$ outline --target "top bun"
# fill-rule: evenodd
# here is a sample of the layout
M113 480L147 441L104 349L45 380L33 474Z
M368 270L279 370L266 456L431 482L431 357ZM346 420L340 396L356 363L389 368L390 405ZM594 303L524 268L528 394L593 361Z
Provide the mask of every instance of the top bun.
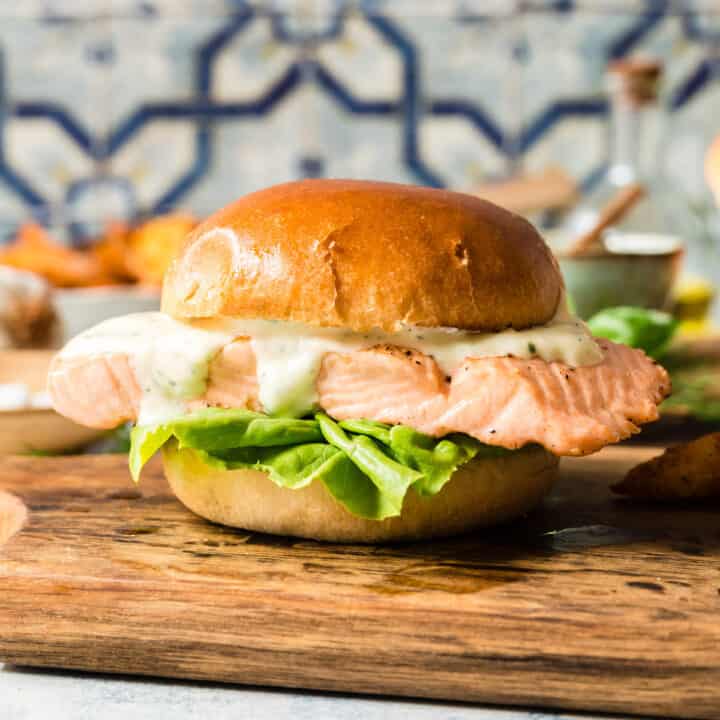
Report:
M345 180L307 180L279 185L245 196L213 215L192 232L165 275L161 309L176 318L229 317L294 321L310 325L343 327L362 332L376 327L391 333L404 324L429 327L443 326L492 332L511 327L520 329L548 322L555 313L562 291L562 280L554 257L533 226L523 219L475 196L398 184Z

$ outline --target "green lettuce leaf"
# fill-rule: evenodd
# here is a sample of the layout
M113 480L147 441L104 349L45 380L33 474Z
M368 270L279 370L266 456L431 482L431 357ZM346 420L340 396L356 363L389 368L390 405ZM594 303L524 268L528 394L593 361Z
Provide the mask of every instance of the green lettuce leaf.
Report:
M271 418L266 415L243 409L206 408L180 417L171 422L155 426L137 426L132 431L129 461L132 477L136 482L145 463L172 437L177 438L180 448L191 448L208 452L247 447L264 448L309 443L324 440L318 425L314 420L302 420L291 418Z
M465 435L452 435L442 439L432 438L405 426L391 426L367 420L348 420L338 423L320 412L314 419L277 418L241 409L203 409L156 426L138 426L132 430L129 463L132 476L136 482L146 462L169 440L175 442L179 451L193 451L207 464L220 469L256 469L266 472L277 485L290 489L302 488L315 481L322 482L335 499L356 516L379 520L401 514L404 497L411 486L419 495L435 495L447 483L456 469L479 454L495 455L510 452L499 448L491 448Z
M323 434L327 442L345 453L356 467L368 477L394 509L393 515L401 514L403 500L408 488L423 477L421 473L394 460L380 448L372 438L365 435L347 435L340 426L325 415L321 413L316 416Z
M678 326L678 322L672 315L660 311L628 306L621 306L602 310L589 319L587 323L593 335L604 338L636 348L642 349L646 354L654 358L661 356L671 340Z
M249 449L244 448L213 455L203 453L205 461L214 466L226 469L255 469L267 472L272 481L281 487L292 489L304 487L315 481L321 481L334 498L353 514L365 518L379 520L399 514L398 508L393 498L386 495L356 466L344 452L329 444L312 443L278 448Z
M343 420L339 425L349 432L373 437L387 446L386 451L395 460L422 473L422 478L413 484L413 489L420 495L434 495L439 492L460 466L471 460L479 453L484 457L497 457L513 452L504 448L484 444L472 437L458 433L453 434L439 440L414 430L406 425L388 425L370 420Z
M391 439L390 430L392 426L375 421L361 419L342 420L338 423L342 428L353 434L365 435L374 438L387 446L391 445Z
M237 469L254 468L268 473L273 481L280 486L291 489L306 487L316 479L322 479L327 472L332 472L342 454L331 446L324 443L309 443L307 444L265 448L242 448L207 454L212 458L223 463L227 469Z
M137 426L133 428L130 438L129 467L134 482L138 482L143 467L150 459L173 435L172 426L164 424L155 426Z
M403 463L420 471L422 479L413 486L420 495L433 495L440 491L458 467L475 457L482 445L468 437L469 442L464 445L445 439L439 441L418 432L407 426L396 426L391 429L391 447L396 457Z
M317 421L292 418L276 418L244 409L231 409L207 408L179 418L172 423L173 433L183 447L199 448L210 451L244 447L274 447L322 441L323 437Z
M373 421L354 420L340 421L340 426L350 432L372 437L384 444L389 455L396 461L421 473L422 477L413 484L413 488L418 494L428 496L436 494L449 480L458 467L474 458L481 451L486 455L502 455L511 451L485 445L467 435L455 434L439 440L421 433L407 426L391 426Z

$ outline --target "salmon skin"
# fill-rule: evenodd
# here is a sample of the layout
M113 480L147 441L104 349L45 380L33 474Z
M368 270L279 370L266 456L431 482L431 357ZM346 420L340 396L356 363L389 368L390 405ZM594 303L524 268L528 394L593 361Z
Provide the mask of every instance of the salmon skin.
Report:
M336 419L364 418L391 424L404 424L435 437L454 432L465 433L489 445L514 449L537 442L556 455L585 455L638 432L641 424L658 419L658 404L671 392L667 372L641 351L607 341L598 341L605 358L597 365L574 368L563 363L511 357L468 358L449 375L443 373L433 358L413 350L386 345L348 353L328 353L323 360L317 382L320 408ZM142 394L128 354L110 353L68 358L55 357L49 375L48 384L55 410L79 423L100 428L111 428L138 417ZM187 403L188 409L209 406L260 409L255 358L249 341L241 338L226 345L211 362L206 392Z

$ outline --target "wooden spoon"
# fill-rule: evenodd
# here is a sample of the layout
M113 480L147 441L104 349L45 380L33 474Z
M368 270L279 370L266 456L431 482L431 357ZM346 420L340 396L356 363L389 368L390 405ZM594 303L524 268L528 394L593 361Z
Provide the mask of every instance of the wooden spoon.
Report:
M598 215L595 225L588 231L573 241L563 254L567 257L575 257L586 254L600 244L603 232L609 227L619 222L636 203L646 195L645 187L639 183L632 183L618 191Z

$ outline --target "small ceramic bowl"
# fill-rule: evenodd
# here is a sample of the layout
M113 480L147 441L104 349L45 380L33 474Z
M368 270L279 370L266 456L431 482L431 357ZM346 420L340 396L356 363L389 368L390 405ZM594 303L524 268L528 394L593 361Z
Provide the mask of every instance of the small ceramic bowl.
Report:
M7 404L0 408L0 455L37 452L57 452L80 447L102 436L104 431L81 426L60 415L50 408L48 400L43 398L47 374L53 351L37 350L0 350L0 386L24 389L33 396L33 403L22 403L17 407Z
M108 318L134 313L159 310L160 304L160 290L129 285L127 286L108 286L77 289L61 289L55 291L54 300L60 316L65 341Z
M664 310L669 308L673 288L681 265L684 252L682 242L676 236L639 233L623 233L615 231L606 233L604 240L605 251L581 256L563 256L562 251L555 251L575 313L585 320L606 307L625 305Z

